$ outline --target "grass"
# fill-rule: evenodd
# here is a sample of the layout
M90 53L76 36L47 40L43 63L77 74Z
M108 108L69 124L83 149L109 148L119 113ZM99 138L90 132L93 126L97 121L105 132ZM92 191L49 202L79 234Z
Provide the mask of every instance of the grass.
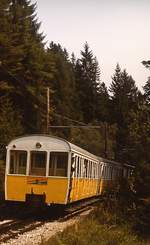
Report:
M47 245L103 245L150 245L150 240L145 240L139 237L133 230L133 226L132 217L128 219L121 213L117 206L114 205L114 207L110 209L104 207L104 205L99 205L96 210L94 210L91 214L84 218L78 223L70 227L66 228L63 232L59 233L54 237L53 237L46 242L43 241L42 244Z

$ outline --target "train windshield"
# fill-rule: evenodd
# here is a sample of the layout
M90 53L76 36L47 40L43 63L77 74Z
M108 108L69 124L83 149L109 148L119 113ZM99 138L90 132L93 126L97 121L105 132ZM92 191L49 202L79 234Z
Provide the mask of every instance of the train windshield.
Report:
M68 153L66 152L51 152L50 155L49 173L49 176L60 176L65 177L67 176L68 162Z
M26 174L27 158L27 152L25 151L21 151L11 150L10 153L9 169L9 174L21 174L25 175Z
M47 152L41 151L31 151L30 156L30 169L29 173L30 175L41 176L46 176L46 166L47 156Z

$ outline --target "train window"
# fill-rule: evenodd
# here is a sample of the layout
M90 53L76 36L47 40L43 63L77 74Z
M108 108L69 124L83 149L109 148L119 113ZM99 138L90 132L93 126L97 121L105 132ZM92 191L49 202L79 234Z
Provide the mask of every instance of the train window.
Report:
M71 163L71 177L75 177L76 164L75 160L76 158L72 152Z
M106 179L108 179L108 164L106 167L106 173L105 171Z
M80 177L80 164L79 157L77 157L76 160L77 168L77 172L76 177Z
M51 152L50 155L50 159L49 172L49 176L63 176L63 177L67 176L68 160L68 153L66 152Z
M46 165L47 157L47 153L43 151L31 151L30 162L30 169L29 173L30 175L41 176L45 176L46 174Z
M110 166L110 179L112 179L112 166Z
M90 161L88 161L88 164L87 175L88 180L90 177Z
M96 176L96 165L94 161L93 166L93 177L95 180Z
M77 177L77 156L75 156L75 177Z
M98 180L100 177L100 164L98 164Z
M21 174L25 175L26 173L27 157L27 152L25 151L16 151L12 150L11 152L10 150L10 162L9 173L12 174Z
M107 178L109 181L109 166L107 166Z
M105 179L107 179L107 168L109 167L105 166Z
M90 160L89 165L89 178L92 178L92 162Z
M86 158L84 161L84 177L88 178L87 177L88 171L88 160Z
M104 166L103 173L103 178L106 179L106 166Z
M110 166L108 166L108 178L110 181Z
M83 176L83 169L84 165L83 167L84 163L84 158L81 158L80 165L80 171L81 169L80 174L81 179Z
M94 168L94 163L92 161L92 176L91 176L93 180L94 176L94 171L95 173Z
M95 178L97 178L97 164L95 162Z
M79 168L79 177L83 176L82 175L82 160L79 156L78 158Z
M101 163L99 166L99 178L102 178L102 174L103 166Z
M98 178L99 165L96 163L96 178Z

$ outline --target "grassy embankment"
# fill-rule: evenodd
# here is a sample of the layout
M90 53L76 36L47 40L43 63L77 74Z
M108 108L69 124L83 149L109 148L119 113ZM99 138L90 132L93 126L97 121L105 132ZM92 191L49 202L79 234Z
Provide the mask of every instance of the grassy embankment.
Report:
M134 208L126 208L126 203L120 207L121 203L115 200L111 201L106 200L108 202L104 202L98 205L98 207L91 213L87 217L83 218L79 222L72 226L67 228L62 232L58 233L55 237L53 237L47 242L42 241L42 244L47 245L100 245L150 245L150 238L144 238L144 234L137 232L137 227L136 212Z

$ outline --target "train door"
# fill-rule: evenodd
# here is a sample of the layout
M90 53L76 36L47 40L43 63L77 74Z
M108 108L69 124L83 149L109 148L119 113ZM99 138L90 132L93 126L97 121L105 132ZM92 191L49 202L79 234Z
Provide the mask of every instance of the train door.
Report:
M101 194L100 193L101 180L102 174L102 170L103 166L101 162L99 165L98 163L98 180L97 191L97 195Z
M71 165L69 175L70 175L69 178L70 178L69 185L68 200L68 202L70 202L74 199L74 195L76 183L75 182L76 164L76 160L77 156L73 153L71 153Z

